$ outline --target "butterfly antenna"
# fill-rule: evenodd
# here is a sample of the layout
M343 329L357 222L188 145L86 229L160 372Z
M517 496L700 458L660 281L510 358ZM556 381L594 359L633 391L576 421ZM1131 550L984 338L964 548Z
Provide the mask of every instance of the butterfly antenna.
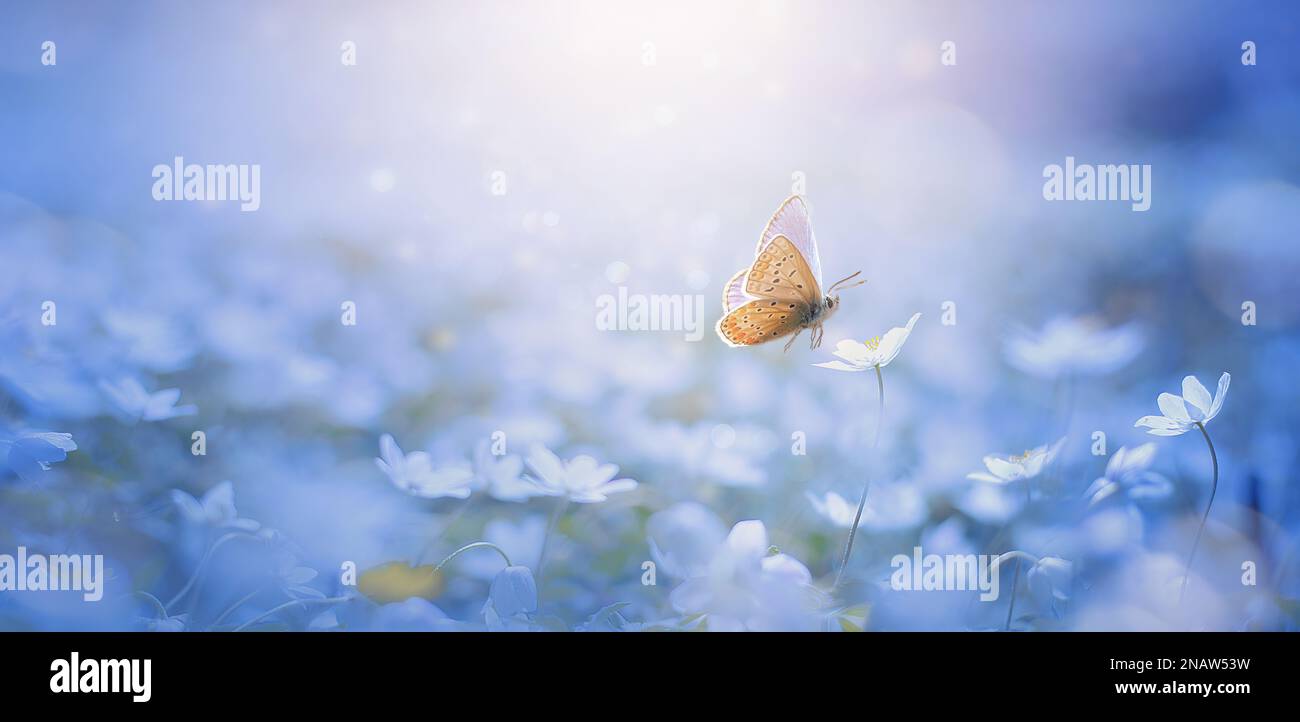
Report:
M841 284L851 280L862 273L858 271L843 279L842 279L831 286L828 292L833 292L838 289L842 290L862 285L866 283L865 279L861 280L856 283L840 288Z

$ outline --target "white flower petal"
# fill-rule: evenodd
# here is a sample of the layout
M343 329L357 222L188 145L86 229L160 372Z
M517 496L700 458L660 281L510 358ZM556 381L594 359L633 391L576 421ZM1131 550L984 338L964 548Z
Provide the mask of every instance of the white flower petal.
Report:
M883 367L887 365L895 359L909 336L914 326L922 314L916 312L909 320L905 327L898 327L891 329L884 335L877 350L879 357L878 364Z
M985 456L984 463L991 473L1005 481L1017 480L1025 472L1022 466L996 456Z
M1202 383L1192 375L1184 377L1182 384L1183 399L1200 413L1199 417L1194 417L1194 421L1205 417L1212 404L1212 399L1208 391Z
M1006 480L997 477L984 472L973 472L968 474L966 478L973 480L981 481L998 484L1005 484Z
M625 478L611 481L600 486L595 490L605 495L630 491L636 488L638 484L635 480Z
M388 434L384 434L380 440L380 444L381 456L390 468L395 467L399 464L402 454L400 447L397 446L393 437Z
M769 547L765 526L761 520L745 520L734 525L726 540L727 547L740 557L759 559L765 555Z
M834 355L854 365L865 365L867 360L871 354L870 349L863 343L848 339L844 339L837 343Z
M528 466L540 477L536 480L542 485L554 488L562 488L565 475L565 467L558 457L543 445L539 444L533 444L526 459Z
M847 364L841 361L832 361L828 362L813 364L815 366L839 371L858 372L866 370L866 366L855 366Z
M1157 402L1162 414L1166 417L1174 421L1187 422L1191 420L1185 406L1184 400L1180 397L1167 393L1161 393L1158 397Z
M1154 429L1170 430L1171 429L1179 428L1183 425L1168 418L1163 416L1144 416L1135 422L1134 427L1144 427Z
M1230 382L1231 378L1229 373L1224 372L1219 379L1217 389L1210 409L1206 416L1205 420L1207 422L1217 416L1223 404Z

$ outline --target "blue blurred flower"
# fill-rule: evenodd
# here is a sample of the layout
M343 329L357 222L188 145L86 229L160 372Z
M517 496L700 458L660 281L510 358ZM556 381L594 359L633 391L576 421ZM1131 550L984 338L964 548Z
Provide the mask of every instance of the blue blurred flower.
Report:
M1132 499L1154 499L1166 497L1172 491L1172 485L1165 476L1149 470L1156 453L1156 445L1150 442L1133 448L1123 447L1114 452L1108 462L1103 476L1097 479L1084 493L1090 505L1095 505L1123 491Z
M37 480L41 472L48 470L51 464L64 461L68 453L78 448L69 433L39 432L21 432L16 435L8 435L0 436L0 451L7 467L25 481L30 482Z
M447 616L447 614L429 601L419 597L412 597L403 601L381 605L370 619L369 628L373 632L464 631L469 627Z
M507 567L498 573L491 584L488 599L485 605L485 612L489 609L502 618L530 614L537 612L537 587L531 571L526 567L516 565Z
M1089 317L1058 317L1051 320L1037 333L1019 329L1005 342L1005 355L1008 362L1017 369L1038 377L1050 379L1065 375L1096 375L1111 372L1130 362L1141 350L1144 344L1143 334L1132 324L1107 329L1096 319Z
M130 424L140 421L160 421L182 416L197 414L197 407L193 405L175 406L181 395L181 390L174 388L165 389L155 392L148 392L140 382L134 378L126 377L115 382L101 381L99 387L113 403L117 414Z
M186 526L205 531L235 530L249 532L257 531L261 526L257 521L239 517L233 501L233 484L229 481L223 481L206 491L201 498L197 499L185 491L177 489L171 492L172 501L181 512L183 522Z

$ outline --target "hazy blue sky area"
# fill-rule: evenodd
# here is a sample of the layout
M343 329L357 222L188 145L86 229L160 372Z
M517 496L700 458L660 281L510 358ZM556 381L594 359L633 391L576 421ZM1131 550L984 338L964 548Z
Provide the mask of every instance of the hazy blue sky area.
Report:
M1300 299L1300 11L1294 3L1139 3L456 2L8 3L0 14L0 629L209 629L1294 630L1299 623ZM866 285L845 291L821 346L730 348L714 334L724 283L750 262L766 221L792 192L807 197L827 285L860 269ZM157 166L171 167L189 164L242 167L244 199L157 200ZM912 588L908 562L926 555L988 559L1001 581L993 600L976 588ZM608 328L597 311L653 295L675 299L683 311L664 331ZM886 402L880 415L876 373L814 367L860 353L919 313L882 374ZM1128 171L1125 199L1083 200L1074 175L1054 194L1045 175L1113 165ZM33 591L32 555L84 561L80 586ZM833 582L865 482L872 486L842 583ZM1214 474L1207 438L1217 454L1218 488L1201 532Z

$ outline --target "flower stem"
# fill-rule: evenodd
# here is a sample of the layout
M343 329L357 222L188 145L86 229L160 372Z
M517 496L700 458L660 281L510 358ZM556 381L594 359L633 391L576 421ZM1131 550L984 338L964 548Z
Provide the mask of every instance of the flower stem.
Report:
M477 497L471 496L454 512L450 514L448 519L444 523L438 534L428 541L424 548L416 559L416 565L420 565L432 550L450 531L455 524L473 504Z
M228 607L215 619L207 626L212 629L220 625L225 619L239 608L262 592L264 588L260 586Z
M537 583L540 589L540 581L552 535L568 505L568 497L562 497L557 503L546 529L538 559L536 574Z
M226 543L238 539L257 539L255 535L244 532L232 532L222 536L211 545L200 560L194 572L184 587L167 603L166 608L171 609L193 588L200 578L210 560L217 550Z
M1006 620L1004 626L1004 630L1009 632L1016 600L1016 595L1021 567L1021 562L1017 558L1015 569L1013 576L1012 588L1008 607Z
M490 548L496 551L503 559L507 567L513 566L511 560L503 549L497 545L490 542L483 541L479 541L465 545L454 551L436 565L433 571L438 572L447 564L462 553L475 548Z
M1211 456L1213 467L1213 478L1210 497L1194 540L1188 559L1179 594L1179 604L1181 605L1185 594L1194 558L1203 532L1206 525L1212 504L1216 493L1219 476L1219 467L1215 448L1203 423L1195 422L1205 438Z
M297 605L310 606L321 604L334 604L349 601L350 597L343 596L338 597L319 599L298 599L287 602L277 606L233 629L232 632L240 632L257 623L281 611Z
M867 500L870 486L870 478L868 477L863 489L842 557L841 564L834 583L831 591L839 587L849 561L858 526ZM883 376L880 366L875 366L878 383L879 411L872 448L874 462L875 453L878 448L885 407Z

